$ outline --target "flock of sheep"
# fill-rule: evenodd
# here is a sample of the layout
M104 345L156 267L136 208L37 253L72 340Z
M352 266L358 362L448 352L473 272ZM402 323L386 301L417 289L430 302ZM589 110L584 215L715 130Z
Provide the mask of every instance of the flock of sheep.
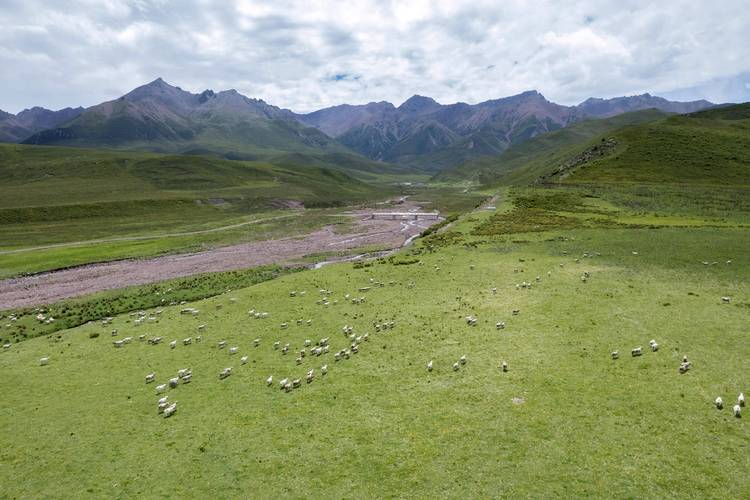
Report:
M161 396L157 403L157 412L167 418L174 415L177 409L177 401L170 401L168 395L161 395L166 391L192 382L193 369L183 368L166 382L155 386L157 395ZM333 353L333 362L346 360L358 353L360 348L369 340L369 333L356 334L352 326L346 325L341 329L347 346ZM297 366L302 365L308 359L324 356L330 353L330 337L324 337L317 341L306 339L295 354L294 361ZM278 381L278 388L287 393L301 387L303 378L308 385L314 382L317 373L325 377L329 371L329 364L324 361L319 367L310 367L302 378L285 376ZM169 349L175 349L179 343L185 346L202 343L206 324L197 325L198 335L168 342ZM331 300L332 290L320 289L316 305L327 307L339 304L338 298ZM149 315L144 310L130 315L135 317L134 323L135 327L146 321L154 321L164 311L160 309ZM280 323L280 330L286 330L292 325L312 327L312 319L298 319ZM229 346L227 340L219 340L216 345L217 350L226 350L232 358L239 353L239 346ZM394 327L395 321L374 321L372 325L375 333L386 331ZM284 357L292 350L291 344L276 340L271 346ZM524 281L515 285L516 290L528 290L543 281L540 275L532 281ZM270 317L270 312L252 309L247 312L250 318L261 320ZM153 345L161 344L163 338L159 336L149 338L145 335L139 335L137 341ZM342 296L344 301L356 305L366 304L365 296L355 297L348 294ZM741 392L732 410L734 415L740 418L745 396ZM383 287L387 284L370 278L370 285L357 288L360 293L366 293L374 287ZM458 371L468 362L465 353L457 360L449 363L453 371ZM127 336L113 341L114 348L121 348L133 342L133 337ZM182 315L198 316L201 312L191 306L179 310ZM685 355L679 367L679 373L686 373L692 366ZM218 378L224 380L231 376L233 368L228 366L219 371ZM477 326L478 318L473 315L465 316L466 323L471 327ZM292 300L306 296L306 291L292 291L288 294ZM643 355L643 347L631 348L631 357L637 357ZM156 374L152 372L146 375L145 382L149 384L156 382ZM648 343L652 352L659 351L659 344L653 339ZM426 365L427 372L432 372L436 367L435 360L429 360ZM273 373L265 379L265 385L272 387L275 379ZM240 365L248 364L249 355L238 356ZM507 326L503 320L495 323L496 330L503 330ZM49 365L50 359L47 355L38 361L41 366ZM723 408L723 401L720 396L713 402L718 409ZM508 363L503 359L499 366L503 372L508 372ZM586 283L592 275L586 271L581 276L581 281ZM619 360L619 351L610 352L611 360ZM261 344L261 338L256 338L251 342L257 349ZM114 318L104 318L101 323L106 326L112 322ZM730 297L721 297L721 302L730 303ZM497 294L497 287L490 287L492 295ZM511 314L515 316L521 312L515 308ZM112 337L118 336L118 330L112 330ZM406 287L413 288L415 283L410 282ZM586 253L583 257L591 257L595 254ZM233 304L237 300L230 297L229 302ZM388 285L392 286L397 283L391 280ZM524 270L515 268L515 274ZM222 308L222 304L217 304L216 309ZM10 348L10 344L2 346L6 349ZM472 263L470 270L476 269ZM434 270L439 271L439 265Z

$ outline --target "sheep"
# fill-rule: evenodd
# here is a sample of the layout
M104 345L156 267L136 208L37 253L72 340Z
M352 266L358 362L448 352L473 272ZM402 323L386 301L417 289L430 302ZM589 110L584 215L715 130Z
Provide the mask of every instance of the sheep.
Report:
M219 342L217 347L220 349L222 349L226 347L227 343L227 341L225 340L223 340Z
M167 387L167 385L165 384L160 384L155 387L156 393L159 394L165 391Z
M178 385L180 381L180 380L178 377L174 377L169 380L169 387L172 388L176 388Z
M652 352L657 352L659 347L657 343L652 341L653 343L650 344L650 345Z
M282 355L286 355L289 350L289 344L285 344L283 348L282 349Z
M334 361L338 362L339 361L341 356L338 352L334 354Z
M146 340L146 336L144 333L143 335L139 335L139 341L143 341Z
M307 347L311 346L312 342L310 341L312 340L306 339L304 341L304 346Z
M189 373L187 374L181 378L181 383L183 384L187 384L191 382L192 378L192 373Z
M454 362L456 363L453 363L452 367L454 371L458 371L460 367L459 363L458 362Z
M637 347L631 350L631 355L634 357L641 356L642 352L642 348L641 347Z
M236 346L232 346L234 347L230 347L229 352L230 355L236 354L238 351L238 347Z
M293 388L292 383L288 382L283 386L283 390L288 393L289 392L291 392L292 388Z
M201 337L200 335L195 337L195 342L198 343L202 342L202 335Z
M292 387L295 388L299 388L301 385L301 380L299 379L296 379L292 380Z
M197 328L198 331L204 331L206 327L206 325L204 324L200 324L202 325L198 325Z
M219 375L219 379L224 379L230 376L232 372L232 368L231 367L227 367L222 370Z
M690 363L688 362L684 362L680 364L679 371L682 374L686 373L690 368Z
M731 301L731 297L726 296L722 296L721 299L722 303L729 304Z
M428 372L431 372L433 369L433 362L431 359L427 364L427 368Z
M269 376L266 380L266 384L267 386L271 386L273 383L273 377L274 376L270 375Z
M503 323L501 320L501 322L497 322L496 325L495 324L497 330L501 330L505 328L506 325L504 321Z
M723 401L721 397L717 397L714 402L717 409L722 409L723 407Z
M253 340L253 343L254 347L259 347L261 340L258 338L257 338Z
M128 344L132 341L132 337L126 337L122 339L122 341L123 343Z
M492 293L495 294L497 293L497 287L492 287L491 290Z
M147 384L151 383L155 381L155 373L152 372L152 373L147 374L145 378L145 383Z
M192 343L192 339L190 338L186 338L182 340L184 346L190 345Z
M3 349L6 350L7 350L11 348L11 344L9 343L5 343L7 344L3 344Z
M619 352L617 351L613 351L611 354L611 359L615 360L619 358Z
M48 365L49 361L49 357L42 357L39 362L40 366L44 366Z
M117 329L113 329L111 332L111 336L116 336L118 335L118 331Z
M173 415L176 411L177 407L177 402L175 402L170 405L164 409L164 418L168 418Z
M328 371L328 366L329 365L325 364L321 366L321 373L322 375L326 375Z
M465 355L462 355L459 360L459 362L463 365L465 365L467 361Z
M737 399L738 404L741 406L745 406L745 400L744 393L740 393Z
M283 378L279 383L281 389L283 390L288 383L289 383L289 379L287 378Z
M243 365L247 364L248 360L248 356L242 356L240 359L241 364Z
M160 398L157 403L159 405L167 402L168 398L168 396L163 396L165 397Z
M164 413L164 411L169 404L169 403L165 401L163 402L159 401L161 402L157 403L157 410L158 414L160 414Z
M177 342L176 340L173 340L169 345L171 349L172 349L176 348Z
M740 418L741 416L741 406L738 404L737 404L733 406L733 414L735 417Z
M280 341L277 341L273 343L273 348L274 350L278 350L280 346Z
M501 367L503 372L507 372L508 370L508 365L506 361L503 361L501 365Z
M312 382L314 377L314 370L312 369L308 371L306 375L306 381L308 384Z
M301 357L297 357L295 361L297 365L298 365L302 364L302 360L303 361Z
M116 341L114 341L113 344L115 348L119 348L123 346L124 344L125 343L120 340Z

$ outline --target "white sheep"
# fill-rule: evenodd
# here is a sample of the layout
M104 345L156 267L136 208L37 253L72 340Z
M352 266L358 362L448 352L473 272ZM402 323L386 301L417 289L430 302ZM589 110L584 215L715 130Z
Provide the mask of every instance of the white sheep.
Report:
M238 351L238 347L234 346L232 347L230 347L229 352L230 355L236 354Z
M266 384L267 386L271 386L273 383L273 377L274 376L270 375L269 376L266 380Z
M619 358L619 351L614 351L612 352L611 353L611 357L614 361L615 360Z
M717 397L714 402L717 409L722 409L723 407L723 401L721 397Z
M240 359L241 364L243 365L247 364L248 360L248 356L242 356Z
M501 367L503 372L507 372L508 370L508 365L506 361L503 361L501 365Z
M168 396L164 396L158 400L157 404L162 404L167 402L168 398Z
M458 362L454 362L456 363L453 363L452 367L454 371L458 371L460 367L459 363Z
M225 368L220 372L219 377L220 379L224 379L230 376L232 372L232 368L230 367L226 367L228 368Z
M176 340L173 340L169 345L171 349L172 349L176 348L177 342Z
M433 369L433 362L431 359L427 364L427 368L428 372L431 372Z
M641 356L642 352L642 347L637 347L631 350L631 354L633 357L640 356Z
M321 366L321 373L322 375L326 375L328 371L328 366L329 365L325 364Z
M169 387L172 388L176 388L178 385L180 381L181 380L177 377L173 378L172 377L169 381Z
M306 380L308 384L312 382L314 377L314 370L312 369L308 371L306 375Z
M217 347L220 349L222 349L226 347L227 345L227 341L225 340L223 340L219 342Z
M156 393L159 394L165 391L167 387L167 385L165 384L160 384L155 387Z
M745 400L744 393L740 393L737 399L738 404L741 406L745 406Z
M177 407L177 402L173 402L171 405L167 406L164 410L164 418L168 418L173 415L176 411Z
M155 373L152 372L152 373L147 374L145 378L145 383L147 384L151 383L155 381Z
M49 361L49 357L42 357L39 362L40 364L40 366L44 366L48 365Z
M738 418L741 417L741 408L739 404L737 404L733 406L733 415Z
M459 362L463 365L465 365L467 361L465 355L462 355L459 360Z

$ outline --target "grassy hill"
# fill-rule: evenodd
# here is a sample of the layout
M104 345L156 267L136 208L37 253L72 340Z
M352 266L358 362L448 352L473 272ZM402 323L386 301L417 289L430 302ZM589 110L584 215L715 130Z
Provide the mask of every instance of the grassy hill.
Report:
M569 154L603 133L628 125L632 125L661 119L668 115L660 111L651 109L622 114L611 118L586 120L556 131L540 135L521 143L512 146L500 155L488 156L475 160L466 162L456 167L437 174L434 179L440 181L458 181L467 180L490 185L500 183L516 184L531 181L558 163Z
M261 234L292 234L335 221L326 214L328 208L383 198L394 192L392 188L362 182L340 170L316 166L301 166L290 161L279 163L236 161L204 156L163 155L148 153L20 145L0 145L0 253L23 248L93 240L202 230L247 223L256 219L300 215L294 219L189 237L103 243L89 246L0 255L0 277L124 257L133 257L219 245L256 238ZM303 212L287 209L301 204L309 209Z

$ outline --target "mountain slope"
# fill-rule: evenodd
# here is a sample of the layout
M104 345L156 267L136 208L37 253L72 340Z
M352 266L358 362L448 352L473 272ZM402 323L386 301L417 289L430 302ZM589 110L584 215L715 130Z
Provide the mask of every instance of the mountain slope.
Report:
M563 168L546 176L545 182L613 184L653 184L672 183L688 185L737 187L750 187L750 103L723 108L670 117L660 121L619 129L609 134L604 139L613 145L606 154L590 156L585 149L568 159L573 168Z
M649 122L661 119L668 115L657 110L653 109L622 114L611 118L585 120L556 131L538 136L510 147L501 154L482 157L445 170L433 178L439 181L450 181L471 180L482 184L509 183L524 183L532 181L558 165L569 151L576 151L603 133L625 126Z
M34 107L22 111L16 115L4 112L0 110L0 142L20 142L37 132L60 125L75 118L83 112L83 108L66 108L56 111L54 111L39 107Z
M474 105L463 103L442 105L428 97L415 95L397 108L387 102L370 103L360 106L345 105L328 108L297 117L301 122L319 129L354 150L372 159L415 166L428 171L440 171L479 157L498 155L513 145L586 119L609 117L622 113L653 108L672 113L685 113L713 106L709 101L698 101L686 103L674 102L648 94L610 99L589 99L576 106L562 106L549 101L536 91L529 91L514 96L487 101Z
M175 153L216 154L237 159L262 159L288 152L354 154L320 131L300 124L289 111L272 106L261 100L247 98L233 90L218 92L208 90L198 94L192 94L158 79L117 99L88 108L79 116L62 126L37 133L25 140L24 144L133 149Z

